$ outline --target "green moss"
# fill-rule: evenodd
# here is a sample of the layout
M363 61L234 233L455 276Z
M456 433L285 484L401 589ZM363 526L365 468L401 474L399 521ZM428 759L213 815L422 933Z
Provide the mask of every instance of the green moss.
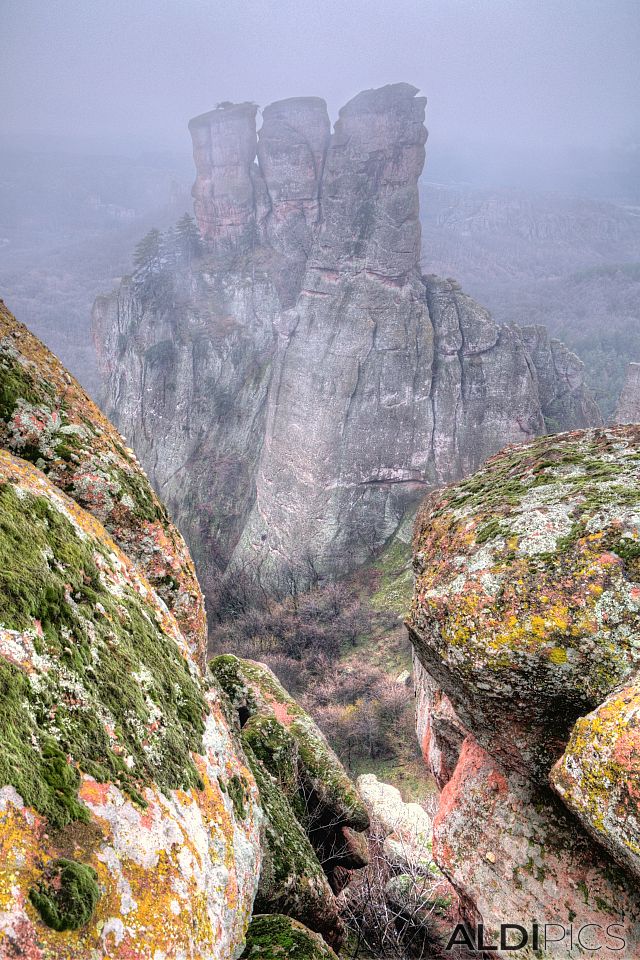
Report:
M273 717L255 715L244 725L242 733L243 739L250 744L255 755L278 782L290 799L294 794L298 786L297 765L298 748L295 740L283 725Z
M235 655L224 654L216 657L209 661L209 670L217 680L230 702L231 706L236 710L244 706L251 714L258 708L252 691L248 688L241 671L241 662Z
M476 543L480 545L492 539L499 537L507 538L510 534L501 524L499 520L494 518L478 527L476 531Z
M254 775L260 795L261 806L266 818L265 838L266 848L259 888L254 907L256 912L268 912L281 911L304 916L305 904L310 903L309 910L313 911L312 905L323 888L329 889L325 875L310 842L296 818L290 805L278 785L255 756L249 743L243 736L243 744L249 765Z
M89 866L67 859L60 859L47 866L44 879L30 891L29 898L46 925L59 932L78 929L86 925L92 918L101 895L96 871Z
M245 802L246 798L246 785L243 779L236 775L234 775L227 785L226 789L232 801L232 802L237 819L243 820L246 816Z
M34 388L33 381L27 370L18 362L5 353L0 359L0 419L7 422L11 419L20 399L35 404L42 401L41 393Z
M25 800L59 826L85 815L77 797L78 769L101 781L114 781L138 801L143 787L154 782L164 790L202 786L190 752L200 752L206 707L199 684L192 677L178 647L163 632L152 605L126 585L118 597L104 586L95 561L103 550L101 563L110 564L107 550L89 537L81 538L70 522L44 498L18 495L10 484L0 485L0 620L6 628L18 631L33 630L32 643L47 662L36 684L9 662L0 659L0 780L16 787ZM113 730L115 745L105 727L105 717Z
M274 720L286 729L289 736L295 743L300 761L299 769L304 793L312 789L324 803L341 816L356 830L368 829L369 823L368 814L346 772L314 722L286 691L271 672L260 664L224 654L210 661L210 668L236 709L243 705L251 714ZM273 703L283 706L288 718L284 724L275 717ZM245 738L247 742L259 740L255 733L255 727L250 726ZM269 746L266 742L262 748L268 764ZM273 727L269 727L272 738L276 735ZM257 693L250 691L253 685Z
M245 949L240 960L335 960L335 954L321 939L290 918L282 915L259 915L253 917L247 932Z
M121 501L126 495L134 504L133 512L139 518L150 522L161 521L166 524L169 520L165 507L154 497L152 489L143 474L114 467L110 470L110 476L118 485L120 489L119 497Z

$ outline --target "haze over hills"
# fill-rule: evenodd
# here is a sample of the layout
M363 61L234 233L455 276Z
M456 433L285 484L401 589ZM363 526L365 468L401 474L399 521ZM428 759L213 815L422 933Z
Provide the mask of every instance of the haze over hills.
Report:
M606 417L612 413L623 382L626 365L640 355L640 207L627 200L616 201L576 196L483 188L467 184L436 183L423 178L421 189L423 268L455 277L502 322L543 323L584 360L586 379L596 394Z
M503 186L498 174L474 165L466 154L434 149L429 143L427 170L420 183L423 270L455 278L501 322L541 323L579 354L586 364L586 380L596 392L605 416L611 414L622 386L626 363L640 358L639 310L640 212L630 169L634 152L626 153L624 165L612 155L590 171L591 179L565 165L533 181L522 171L520 184L514 167L505 170ZM95 397L99 391L99 379L90 329L90 309L95 296L132 269L132 250L150 227L167 228L191 208L192 161L189 155L165 152L121 154L49 152L3 146L0 184L0 283L7 301L68 365Z

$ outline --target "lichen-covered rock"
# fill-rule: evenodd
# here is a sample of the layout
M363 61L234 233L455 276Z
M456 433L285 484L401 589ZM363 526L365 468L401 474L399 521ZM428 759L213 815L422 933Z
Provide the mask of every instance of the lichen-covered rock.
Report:
M342 935L335 896L345 881L346 871L363 867L367 861L367 853L358 837L370 825L367 810L340 762L313 721L287 693L269 668L262 664L223 654L211 661L210 668L226 695L241 728L242 741L252 763L268 822L263 866L256 908L268 912L283 912L298 918L313 929L321 932L330 943L339 947Z
M211 661L210 668L238 712L248 711L242 731L271 773L278 778L282 788L293 787L290 798L303 790L308 801L312 794L325 811L329 821L361 831L366 830L369 824L368 812L355 787L325 737L312 719L287 692L267 665L223 654ZM260 723L258 736L254 737L256 718ZM268 735L264 731L266 726L270 729Z
M295 815L279 784L252 753L250 745L245 742L245 749L259 789L261 807L266 819L264 837L263 862L254 907L257 912L282 913L300 920L323 936L327 942L339 947L344 935L338 907L327 877L305 831Z
M337 960L335 953L319 936L288 916L276 915L255 915L252 920L247 933L246 948L240 960Z
M57 359L26 327L19 323L0 300L0 446L38 466L53 484L61 489L101 522L120 547L139 568L176 617L182 633L199 660L203 662L206 645L206 622L203 599L192 561L184 541L152 489L133 452L125 446L123 439Z
M135 565L128 560L97 519L64 494L35 466L0 450L0 955L62 960L163 956L166 960L190 957L229 960L237 955L250 914L260 868L260 832L262 821L255 782L228 722L215 684L205 685L177 621Z
M259 787L262 806L267 818L264 859L256 905L258 912L283 913L295 917L322 934L329 943L338 947L343 939L339 910L334 894L342 884L341 871L356 869L366 864L366 853L356 838L357 833L367 829L369 822L367 810L340 762L313 721L287 693L269 668L263 664L222 654L210 661L210 670L226 694L232 714L241 728L241 737Z
M637 677L632 682L616 690L593 712L577 721L565 752L551 771L551 783L565 804L580 820L593 837L601 843L618 862L636 877L640 877L640 684Z
M460 895L462 903L472 904L477 916L485 923L485 944L498 944L500 923L519 923L530 932L532 920L574 928L574 937L589 924L601 925L584 932L583 943L617 951L622 943L609 936L609 931L626 941L621 957L635 957L640 950L640 892L624 871L614 865L602 849L583 833L549 790L537 786L517 772L506 770L470 737L464 742L459 763L443 791L434 823L434 856ZM522 958L583 955L575 943L575 953L571 951L569 934L556 927L548 935L562 940L557 950L551 946L538 954L528 946L514 955ZM514 954L504 951L505 958Z
M609 931L625 939L624 955L634 956L640 951L640 897L638 893L640 762L638 674L640 666L640 426L629 426L552 436L501 452L468 480L429 496L415 525L415 596L408 623L417 659L418 728L425 755L443 789L434 823L433 855L457 891L469 917L485 923L485 943L495 940L501 923L548 923L607 932L596 938L601 949L621 950ZM566 931L558 950L570 949ZM539 956L531 945L521 956Z
M640 644L637 639L640 616L640 428L632 426L554 436L503 451L468 480L428 496L418 518L415 539L416 590L408 623L418 658L450 700L465 727L504 765L545 782L550 768L562 753L576 719L595 707L640 667Z

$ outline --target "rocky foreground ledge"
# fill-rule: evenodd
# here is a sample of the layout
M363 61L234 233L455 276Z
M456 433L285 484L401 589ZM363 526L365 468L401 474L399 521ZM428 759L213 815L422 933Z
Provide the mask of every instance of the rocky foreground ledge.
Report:
M424 754L442 790L434 824L433 853L438 864L456 888L472 921L482 920L496 943L501 923L558 923L576 932L590 923L600 925L583 936L592 947L596 928L603 951L621 948L605 931L616 923L615 934L625 939L625 957L637 956L640 944L640 426L558 434L503 451L470 479L430 495L419 514L415 536L415 595L408 624L415 651L419 733ZM570 956L568 936L551 955Z
M364 864L359 832L368 827L368 816L346 774L319 730L265 667L228 657L202 669L206 618L189 551L131 452L61 365L2 305L0 311L0 958L27 957L31 960L85 960L139 958L234 960L242 954L268 960L295 946L303 957L328 960L344 938L335 895L335 874Z

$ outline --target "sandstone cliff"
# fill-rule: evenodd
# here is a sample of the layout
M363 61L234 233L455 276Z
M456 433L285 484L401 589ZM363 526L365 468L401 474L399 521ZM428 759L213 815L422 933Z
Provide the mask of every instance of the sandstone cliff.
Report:
M626 956L636 956L640 947L639 851L640 847L638 704L640 596L638 490L639 427L560 434L503 451L470 479L428 496L419 516L415 536L415 595L408 624L415 651L419 734L424 754L442 791L434 825L433 851L437 862L455 886L472 919L484 922L494 941L501 922L521 923L531 932L531 919L574 927L574 935L588 923L601 924L598 942L603 949L621 949L605 932L611 923L626 941ZM557 954L570 955L568 932ZM582 946L598 946L587 935Z
M345 569L364 560L394 532L405 513L427 489L466 474L506 443L526 440L546 431L599 423L598 409L582 384L582 364L542 329L498 324L452 281L421 275L418 182L425 156L424 100L408 84L397 84L358 95L342 109L331 134L325 104L316 98L287 100L266 107L258 134L253 104L225 105L190 122L197 173L194 189L196 215L207 250L197 261L158 264L123 281L119 290L95 303L94 326L105 378L107 408L133 445L191 545L209 593L219 570L231 564L257 563L274 572L307 561L321 572Z
M0 957L121 958L149 956L235 960L242 952L252 909L276 916L255 918L246 948L267 958L292 939L317 957L334 956L316 934L338 947L344 935L332 884L334 870L364 865L347 839L368 826L368 816L347 776L317 727L261 665L226 657L204 672L205 623L202 597L187 548L124 441L59 363L2 305L0 320L0 548Z

